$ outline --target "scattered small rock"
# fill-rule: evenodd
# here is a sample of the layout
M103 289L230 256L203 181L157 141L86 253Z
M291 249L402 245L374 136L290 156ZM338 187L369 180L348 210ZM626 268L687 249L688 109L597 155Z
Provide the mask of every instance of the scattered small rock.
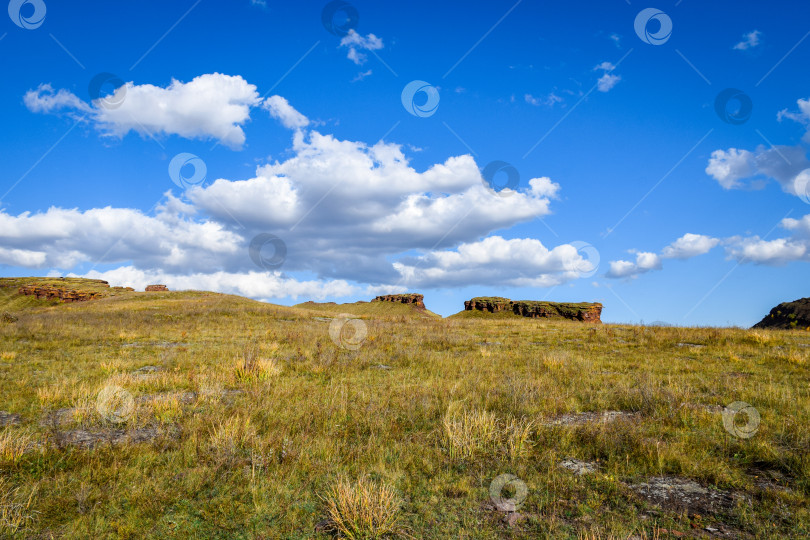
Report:
M3 411L0 411L0 427L4 427L10 425L19 425L22 419L20 415L7 412Z
M598 470L598 466L594 463L586 462L570 458L568 459L564 459L558 466L573 472L578 475L582 475L595 472Z
M505 516L504 516L502 520L507 526L511 528L516 526L520 521L524 519L524 516L519 512L507 512Z
M335 533L336 529L333 523L330 519L326 518L321 520L316 524L314 529L316 533L321 533L328 534Z
M567 469L575 474L580 475L596 472L599 467L594 463L590 463L586 461L581 461L577 459L572 459L565 459L560 462L559 467L563 469Z
M706 347L706 345L686 342L680 342L675 344L678 347L685 347L702 348Z
M646 483L632 484L628 486L641 497L667 510L679 511L685 511L691 514L709 515L719 511L728 511L733 507L736 496L726 491L704 487L692 480L682 478L661 476L650 478Z
M133 372L137 375L146 375L155 373L163 369L157 366L148 365L142 367L138 369Z
M14 323L18 321L17 317L7 312L4 312L0 318L1 321L5 323Z

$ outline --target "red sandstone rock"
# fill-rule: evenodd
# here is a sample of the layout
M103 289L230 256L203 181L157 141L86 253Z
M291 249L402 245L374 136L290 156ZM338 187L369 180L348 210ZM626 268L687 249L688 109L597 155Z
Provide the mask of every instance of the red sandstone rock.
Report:
M146 292L168 292L169 290L167 286L158 284L159 285L148 285L145 289Z
M470 311L476 310L494 313L510 311L518 315L533 318L567 319L585 322L601 323L602 303L563 303L536 301L513 301L509 299L500 297L479 297L465 302L465 310Z
M18 294L35 296L38 299L44 299L48 300L55 299L67 303L86 301L95 299L102 298L102 294L98 292L86 291L79 291L72 289L61 288L52 286L26 285L18 289Z
M389 295L377 296L373 301L402 303L407 304L411 304L420 309L425 309L425 306L423 302L423 295L419 294L396 294L394 295Z

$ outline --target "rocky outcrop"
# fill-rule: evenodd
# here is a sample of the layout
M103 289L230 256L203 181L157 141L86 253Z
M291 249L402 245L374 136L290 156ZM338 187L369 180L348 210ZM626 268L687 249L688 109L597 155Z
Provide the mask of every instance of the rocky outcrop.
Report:
M772 309L769 314L752 328L761 329L769 328L776 329L791 329L810 330L810 298L805 298L794 301L782 303Z
M55 299L66 303L86 301L101 298L104 296L101 292L91 291L84 291L47 285L25 285L19 288L18 293L24 295L34 296L38 299L50 300Z
M145 289L146 292L168 292L169 290L167 286L165 285L160 284L156 284L154 285L148 285Z
M513 301L509 299L500 297L478 297L465 302L465 311L483 311L491 313L510 312L524 317L537 318L564 319L595 323L601 323L602 303L562 303L538 301Z
M409 304L421 309L426 309L423 300L424 296L420 294L397 294L393 295L389 295L377 296L372 302L391 302Z

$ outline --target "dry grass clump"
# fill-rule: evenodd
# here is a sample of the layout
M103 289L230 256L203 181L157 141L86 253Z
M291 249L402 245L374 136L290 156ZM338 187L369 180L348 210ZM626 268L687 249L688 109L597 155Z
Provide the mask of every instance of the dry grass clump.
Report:
M279 347L278 343L271 344L251 345L246 346L240 358L237 359L236 377L239 381L248 383L257 382L265 382L280 374L282 370L280 365L273 357Z
M225 464L231 464L247 460L254 451L258 441L256 430L252 424L250 418L237 415L227 419L211 430L210 435L210 447L215 461Z
M20 487L12 488L6 479L0 477L0 536L12 535L24 528L26 523L34 519L34 513L32 508L38 488L34 486L26 498L21 494L22 488Z
M9 426L0 431L0 464L7 466L14 465L29 450L35 446L34 437L31 431L27 429L17 429Z
M445 442L449 448L450 456L454 458L467 459L480 456L484 456L503 451L512 459L516 459L527 456L531 448L531 434L535 424L532 420L520 419L501 420L493 413L483 410L466 410L458 411L456 406L451 404L443 420Z
M402 502L396 492L391 488L363 477L356 482L351 482L343 477L331 489L324 498L327 506L328 520L337 533L346 538L353 539L376 539L388 536L407 536L401 523L400 510Z

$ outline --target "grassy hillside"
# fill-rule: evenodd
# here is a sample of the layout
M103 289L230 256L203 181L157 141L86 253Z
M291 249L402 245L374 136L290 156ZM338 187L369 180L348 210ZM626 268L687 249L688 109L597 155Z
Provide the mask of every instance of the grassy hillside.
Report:
M366 338L354 348L335 338L331 307L279 307L231 296L200 292L123 294L83 303L26 307L13 297L2 300L17 322L0 322L0 441L0 537L37 538L287 538L378 537L433 538L665 538L673 536L728 538L802 538L810 535L810 363L810 334L798 332L591 325L520 318L419 318L361 313ZM723 406L745 401L759 412L758 427L750 416L723 414ZM360 303L358 310L378 308Z
M434 318L440 318L440 316L428 310L418 309L411 305L389 302L361 302L341 304L333 303L326 303L306 302L293 306L313 313L328 316L332 316L345 313L362 317L407 318L429 319Z

